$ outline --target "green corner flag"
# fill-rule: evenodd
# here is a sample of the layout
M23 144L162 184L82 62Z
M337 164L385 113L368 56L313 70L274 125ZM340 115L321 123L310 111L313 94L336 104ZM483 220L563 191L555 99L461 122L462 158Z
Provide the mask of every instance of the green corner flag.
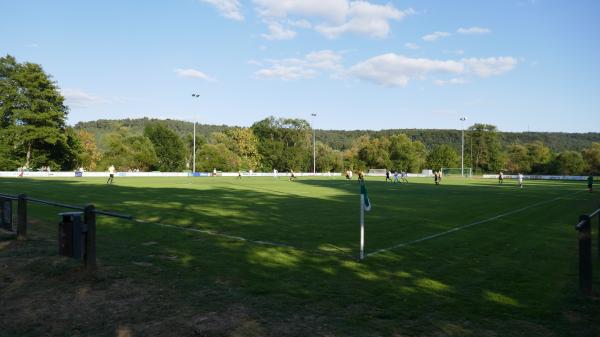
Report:
M369 199L367 190L364 181L362 181L360 185L360 194L364 196L364 206L363 204L364 210L369 211L371 210L371 204Z

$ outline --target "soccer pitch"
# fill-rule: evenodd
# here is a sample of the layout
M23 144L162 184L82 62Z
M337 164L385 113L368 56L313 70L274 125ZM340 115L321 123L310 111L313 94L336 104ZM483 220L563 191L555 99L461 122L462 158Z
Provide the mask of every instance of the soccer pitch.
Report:
M579 216L598 207L597 193L588 193L584 182L527 181L521 190L513 180L499 185L496 180L445 178L439 186L424 178L410 179L408 183L385 183L383 178L367 177L367 186L373 209L365 214L366 260L356 261L359 250L359 184L340 177L323 178L301 177L296 181L264 177L142 178L117 178L112 186L99 178L61 179L0 179L0 193L25 193L31 197L79 205L94 203L98 209L133 215L137 222L98 216L97 241L99 266L126 266L126 274L136 279L149 279L175 287L186 303L218 311L220 307L240 303L254 311L265 335L277 335L279 320L287 321L291 326L304 319L313 322L292 330L297 334L360 336L371 335L432 335L440 331L450 336L458 335L539 336L554 335L593 336L599 323L583 325L569 320L565 312L576 312L581 300L577 294L577 234L573 227ZM54 235L60 209L30 204L29 216L35 220L29 231ZM597 303L581 319L599 313Z

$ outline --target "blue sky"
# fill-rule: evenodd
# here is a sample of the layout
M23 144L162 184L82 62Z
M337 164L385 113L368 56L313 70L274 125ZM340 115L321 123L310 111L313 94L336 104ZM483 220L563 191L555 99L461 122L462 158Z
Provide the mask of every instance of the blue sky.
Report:
M12 54L20 61L40 63L54 78L70 106L69 123L99 119L150 117L189 120L203 123L247 126L268 116L305 118L321 129L460 128L460 116L467 116L466 127L476 122L493 124L503 131L539 131L600 132L600 67L599 63L600 1L516 0L427 1L278 0L157 0L82 1L0 0L0 55Z

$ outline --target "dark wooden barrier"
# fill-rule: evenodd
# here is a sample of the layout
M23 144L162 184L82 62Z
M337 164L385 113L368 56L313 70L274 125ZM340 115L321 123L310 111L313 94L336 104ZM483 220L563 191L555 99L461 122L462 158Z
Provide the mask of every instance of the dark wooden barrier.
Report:
M132 220L133 216L111 212L96 210L95 206L91 204L84 207L27 197L24 193L17 196L2 194L0 192L0 197L13 200L17 200L18 207L17 212L17 240L26 240L28 226L27 219L28 215L27 208L28 201L39 204L77 210L84 212L84 219L87 229L85 237L85 244L84 263L88 271L94 271L97 265L96 262L96 214Z
M599 209L589 215L581 215L578 222L574 228L578 231L579 257L579 288L582 293L588 296L592 294L592 218L600 213L600 209ZM600 257L600 233L599 234L598 249L598 253ZM599 232L600 232L600 219L599 221Z

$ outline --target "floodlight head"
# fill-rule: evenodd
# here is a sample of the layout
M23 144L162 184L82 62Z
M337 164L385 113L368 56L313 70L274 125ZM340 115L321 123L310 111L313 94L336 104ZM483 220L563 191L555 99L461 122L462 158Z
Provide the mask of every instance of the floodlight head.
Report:
M466 121L467 119L467 117L463 117L465 116L461 117L460 118L461 121Z
M311 116L317 116L317 114L315 113L311 113Z

